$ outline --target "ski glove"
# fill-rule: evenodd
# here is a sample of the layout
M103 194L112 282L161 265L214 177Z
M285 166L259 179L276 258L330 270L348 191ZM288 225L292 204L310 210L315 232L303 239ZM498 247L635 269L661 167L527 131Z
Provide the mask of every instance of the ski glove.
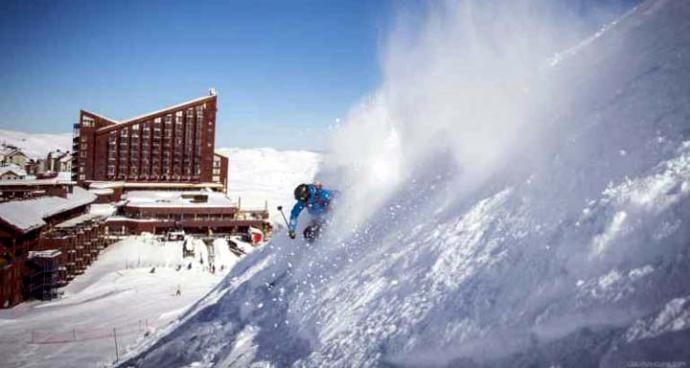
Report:
M295 239L296 235L295 231L291 230L290 230L288 234L291 239Z

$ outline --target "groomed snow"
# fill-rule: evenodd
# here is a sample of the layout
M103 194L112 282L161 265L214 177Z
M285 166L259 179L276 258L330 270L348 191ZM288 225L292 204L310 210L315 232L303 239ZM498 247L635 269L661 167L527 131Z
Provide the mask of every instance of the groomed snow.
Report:
M126 239L112 245L104 251L90 268L64 289L64 296L58 300L47 302L28 302L9 310L0 310L0 354L3 358L2 367L63 367L67 368L110 365L115 359L113 327L118 335L119 355L125 354L129 345L145 339L144 335L175 322L178 317L216 285L237 261L238 257L229 250L227 242L220 240L214 241L216 273L210 273L206 246L199 240L188 239L188 248L197 254L191 258L182 258L183 242L157 242L150 234Z

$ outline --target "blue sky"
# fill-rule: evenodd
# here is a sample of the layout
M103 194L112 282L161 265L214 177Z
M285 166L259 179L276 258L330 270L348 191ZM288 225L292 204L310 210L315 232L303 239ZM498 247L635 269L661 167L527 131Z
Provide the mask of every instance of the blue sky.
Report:
M247 1L32 1L4 2L0 18L0 44L4 54L0 61L0 83L4 92L0 102L0 128L33 132L69 132L81 107L117 119L123 119L207 94L208 87L216 87L219 97L217 146L323 149L328 126L380 83L378 50L391 20L391 4L386 1Z

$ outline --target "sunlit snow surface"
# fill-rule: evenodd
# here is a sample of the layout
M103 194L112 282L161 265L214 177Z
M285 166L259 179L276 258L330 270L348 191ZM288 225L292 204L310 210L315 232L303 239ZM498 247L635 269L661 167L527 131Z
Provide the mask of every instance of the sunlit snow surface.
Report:
M311 246L279 236L271 243L240 262L222 283L158 341L143 344L124 366L133 366L380 366L621 367L633 362L690 361L690 261L687 256L690 239L690 73L690 4L682 1L648 1L576 51L566 53L543 77L569 87L540 112L546 138L539 140L540 160L527 152L516 156L479 185L457 189L465 169L449 152L430 153L393 193L372 209L368 221L350 231L335 231Z
M70 151L72 144L73 135L69 133L59 134L43 134L27 133L5 130L0 129L0 142L18 147L28 156L35 159L39 158L44 159L47 157L48 153L54 150Z
M255 209L262 209L267 205L274 225L281 225L283 220L276 208L283 205L288 212L294 201L292 191L299 183L311 182L322 159L320 154L308 151L280 151L270 148L241 149L237 148L222 148L217 151L229 158L228 169L228 196L234 201L240 201L242 208Z
M224 240L215 243L217 274L209 273L206 248L200 240L192 241L196 250L196 258L182 258L182 242L161 243L148 236L129 238L112 245L101 253L97 261L66 287L62 298L47 302L30 301L0 312L0 353L3 358L0 367L70 367L110 365L116 358L112 329L117 329L119 354L123 353L146 333L151 333L171 323L197 300L205 295L237 261L238 257L230 253ZM205 260L205 265L198 261L202 256ZM219 271L223 264L225 272Z

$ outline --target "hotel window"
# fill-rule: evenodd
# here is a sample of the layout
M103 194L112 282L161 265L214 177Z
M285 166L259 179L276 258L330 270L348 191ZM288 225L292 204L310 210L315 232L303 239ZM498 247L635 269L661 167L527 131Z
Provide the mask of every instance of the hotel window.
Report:
M124 128L120 130L120 137L124 138L128 137L128 129L126 128Z
M175 124L177 125L181 125L183 122L183 111L177 111L175 114Z
M87 116L83 116L82 122L82 126L85 127L93 127L95 126L95 122L93 118Z
M150 136L150 123L148 122L143 124L143 128L142 135L143 138L148 139Z

